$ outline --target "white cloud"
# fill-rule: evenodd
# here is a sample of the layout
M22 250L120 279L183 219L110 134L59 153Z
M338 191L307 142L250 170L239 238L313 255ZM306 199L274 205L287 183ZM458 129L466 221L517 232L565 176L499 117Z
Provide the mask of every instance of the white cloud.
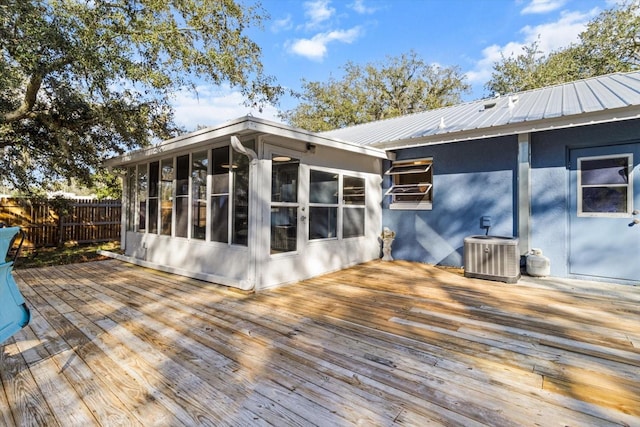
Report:
M317 0L313 1L309 1L304 3L305 15L311 20L304 25L308 29L312 29L317 28L320 24L329 19L335 14L335 9L330 7L330 0Z
M500 61L503 54L506 58L513 54L517 55L522 53L522 47L526 44L515 42L510 42L504 46L492 45L487 47L482 50L482 58L476 64L473 70L466 73L467 78L471 84L485 83L490 79L494 63Z
M272 32L277 33L281 31L285 31L290 29L293 27L292 18L290 14L287 15L287 16L281 19L278 19L274 21L270 28Z
M539 37L540 44L539 48L544 53L549 53L560 48L565 47L574 42L579 41L579 35L585 28L590 19L596 15L598 10L595 9L587 13L573 12L568 12L562 13L558 21L532 27L526 25L521 31L525 36L525 41L527 44L533 42Z
M529 4L522 9L521 14L538 14L547 13L558 9L562 7L566 4L567 0L532 0Z
M327 55L327 45L332 42L338 42L350 44L358 38L362 33L362 28L358 26L347 30L336 30L324 33L320 33L314 36L310 39L298 39L290 42L288 48L291 53L302 56L315 61L320 61Z
M467 72L467 78L472 84L483 83L489 80L492 72L494 63L501 60L501 55L508 57L523 53L522 48L536 41L539 43L538 48L544 55L565 47L579 40L578 36L586 27L587 22L598 13L599 9L593 9L587 13L575 12L563 12L557 21L534 26L525 26L520 31L524 40L507 42L504 46L492 45L482 49L482 57L471 71Z
M349 4L349 7L359 14L370 14L374 13L377 9L374 7L366 6L365 4L365 0L355 0L353 3Z
M224 122L248 115L274 121L281 122L277 115L277 108L267 105L262 112L255 108L246 107L243 103L244 99L241 93L225 87L198 86L197 95L187 90L176 93L173 103L176 123L189 131L193 131L199 126L214 126Z

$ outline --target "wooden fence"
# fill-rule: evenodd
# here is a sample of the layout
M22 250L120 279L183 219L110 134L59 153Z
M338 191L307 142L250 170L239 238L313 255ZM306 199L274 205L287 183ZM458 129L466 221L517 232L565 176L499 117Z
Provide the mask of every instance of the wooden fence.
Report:
M67 242L84 243L104 242L119 240L121 232L121 200L77 200L63 199L33 200L25 198L0 198L0 221L10 226L21 226L26 235L25 246L30 247L60 246Z

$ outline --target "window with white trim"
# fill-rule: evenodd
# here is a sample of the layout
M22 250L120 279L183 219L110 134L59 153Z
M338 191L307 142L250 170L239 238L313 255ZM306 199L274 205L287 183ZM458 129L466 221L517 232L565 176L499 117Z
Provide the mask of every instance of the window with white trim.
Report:
M365 232L365 179L363 178L344 175L343 178L342 192L343 207L342 211L343 215L343 226L342 234L343 238L357 237L364 236Z
M149 218L148 233L158 234L159 206L158 208L159 200L159 187L160 165L159 161L149 163L149 174L148 197L148 216Z
M148 201L147 203L148 191L148 168L147 164L142 164L137 166L137 192L138 212L137 231L142 232L146 232L147 213Z
M315 240L360 237L365 235L365 218L366 202L365 198L366 188L364 178L346 175L341 172L310 169L309 185L309 240Z
M392 177L392 186L386 191L385 196L391 196L391 201L390 208L403 209L431 209L433 198L433 171L431 158L410 160L394 161L389 169L384 173Z
M329 172L311 169L310 174L309 197L309 240L315 240L322 239L337 238L338 202L338 181L339 175L333 172Z
M204 240L206 236L207 200L207 179L209 163L207 151L192 153L191 178L191 235L192 239Z
M188 237L189 203L189 168L190 162L188 154L176 157L176 166L175 175L176 183L175 194L175 237Z
M128 204L128 209L126 219L126 231L135 231L135 224L136 202L136 167L134 166L127 169L127 181L126 192Z
M210 235L212 241L224 243L228 243L229 227L229 211L230 179L230 171L237 169L238 166L230 162L230 146L223 146L211 149L212 167L211 185L210 224Z
M619 155L578 158L578 176L577 183L578 189L577 212L578 216L625 217L631 214L633 195L632 182L631 177L633 161L631 153Z
M160 174L160 234L172 236L172 220L174 196L174 180L175 176L174 169L173 158L162 159Z
M283 155L272 155L271 225L271 254L289 252L297 251L298 221L298 210L299 206L298 191L300 160Z

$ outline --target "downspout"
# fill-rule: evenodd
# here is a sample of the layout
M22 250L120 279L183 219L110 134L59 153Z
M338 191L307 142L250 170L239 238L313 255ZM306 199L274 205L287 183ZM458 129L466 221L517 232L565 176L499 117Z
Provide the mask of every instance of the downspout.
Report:
M251 149L244 147L239 139L235 136L231 136L231 145L234 150L235 151L248 157L250 161L250 165L254 165L258 158L256 152Z
M530 246L531 203L531 186L530 182L531 164L531 133L518 134L518 186L517 190L518 208L518 231L520 255L523 256L529 252Z
M248 200L249 206L249 234L248 239L249 261L249 279L245 281L241 281L241 288L247 291L254 290L256 286L257 270L257 261L256 257L257 253L257 240L255 237L256 225L255 223L258 217L255 213L256 207L256 194L258 157L255 151L242 145L241 141L233 134L230 138L230 144L233 150L248 157L250 162L249 165L249 196Z

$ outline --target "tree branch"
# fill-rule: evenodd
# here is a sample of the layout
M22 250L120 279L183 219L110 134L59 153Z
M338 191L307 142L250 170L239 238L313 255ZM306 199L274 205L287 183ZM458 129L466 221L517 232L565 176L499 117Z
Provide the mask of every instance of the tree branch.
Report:
M32 74L27 86L24 98L20 106L15 110L4 114L1 118L3 123L8 123L17 121L30 116L35 105L37 97L37 94L40 89L44 76L43 72L37 71Z

